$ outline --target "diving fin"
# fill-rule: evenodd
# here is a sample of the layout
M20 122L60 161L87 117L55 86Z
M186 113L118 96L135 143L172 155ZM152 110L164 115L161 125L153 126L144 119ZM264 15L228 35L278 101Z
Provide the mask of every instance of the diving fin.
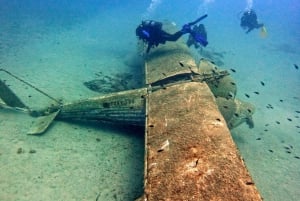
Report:
M260 32L260 36L263 38L267 37L267 30L265 26L262 26Z

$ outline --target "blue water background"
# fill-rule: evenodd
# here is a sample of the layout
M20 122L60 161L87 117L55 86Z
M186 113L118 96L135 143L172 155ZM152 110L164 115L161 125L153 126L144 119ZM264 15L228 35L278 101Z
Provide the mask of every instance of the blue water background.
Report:
M247 1L219 0L210 1L190 0L185 1L179 0L142 1L132 0L125 1L113 0L108 1L92 0L46 0L42 1L32 0L23 1L13 0L0 0L0 65L14 72L30 74L34 72L38 78L40 72L49 71L49 63L53 66L59 66L57 72L68 74L70 79L78 80L78 86L92 77L95 72L102 71L108 74L120 71L135 71L124 64L124 59L128 53L136 52L136 43L135 28L143 19L166 20L174 22L180 27L185 23L192 21L202 15L207 13L209 17L203 20L208 33L208 45L205 50L223 53L221 68L237 70L232 75L238 86L238 98L253 103L256 107L256 112L254 116L255 128L251 129L244 125L232 130L232 135L261 194L268 201L297 200L300 195L300 160L294 157L300 157L300 114L295 111L300 111L300 70L295 67L300 65L300 0L283 1L277 0L253 1L253 7L257 12L259 20L265 24L268 35L263 39L259 34L260 30L254 30L247 35L239 25L239 18L247 6ZM64 96L65 100L74 100L83 96L94 95L82 86L82 93L68 93L50 89L51 93L58 97ZM132 192L141 192L141 188L137 190L141 184L142 174L134 189L129 189L125 197ZM47 88L50 82L46 80L38 85ZM68 80L57 80L56 82L68 86ZM67 49L59 48L64 42L63 35ZM194 50L197 59L202 57ZM245 97L245 93L249 94L250 98ZM262 80L266 86L260 85ZM252 92L259 91L259 95ZM125 200L119 195L120 200ZM59 53L53 56L53 52ZM267 107L271 104L273 108Z

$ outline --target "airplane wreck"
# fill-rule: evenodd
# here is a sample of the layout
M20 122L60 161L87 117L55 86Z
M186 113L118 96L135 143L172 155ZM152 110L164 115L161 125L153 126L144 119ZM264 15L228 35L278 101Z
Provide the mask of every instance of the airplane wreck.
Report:
M68 103L63 103L54 99L57 103L40 110L35 110L26 106L9 87L0 79L0 107L25 112L35 118L35 123L27 133L33 135L44 134L54 120L74 119L88 121L103 121L117 124L141 126L145 127L144 193L139 199L140 201L175 200L262 200L256 187L230 134L230 129L238 126L243 123L247 123L250 128L254 126L252 116L255 110L253 105L236 98L237 88L236 84L230 76L228 71L220 69L213 63L203 58L197 65L188 48L183 43L168 43L154 49L145 58L144 68L145 74L145 84L142 88L112 93L101 96L84 99ZM35 87L14 75L4 69L0 69L0 72L13 76L31 87Z

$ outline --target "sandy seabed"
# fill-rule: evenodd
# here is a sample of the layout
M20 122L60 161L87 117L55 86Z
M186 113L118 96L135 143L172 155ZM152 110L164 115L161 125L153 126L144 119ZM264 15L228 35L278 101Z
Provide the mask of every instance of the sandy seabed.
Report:
M40 136L32 136L26 135L32 124L34 118L22 113L5 109L0 109L0 164L1 168L0 175L0 200L44 201L63 200L132 200L140 196L143 192L144 144L144 133L143 129L117 127L110 125L97 123L71 122L54 121L46 133ZM71 30L29 36L24 33L12 36L15 40L26 41L25 44L1 50L1 68L5 69L57 99L61 99L65 103L89 97L102 95L86 88L82 83L96 78L95 74L100 71L108 75L120 72L133 71L124 64L123 55L107 41L97 42L100 36L85 32L92 24L82 24ZM51 105L53 101L3 72L0 72L0 76L29 108L39 109ZM92 25L98 27L97 23Z
M143 130L124 128L105 124L55 121L46 133L40 136L31 136L25 135L35 119L25 114L0 108L0 200L39 201L68 200L133 200L143 193L144 135ZM300 82L299 71L294 68L294 64L300 64L298 53L283 42L271 35L265 40L257 40L253 34L245 36L242 32L239 39L227 44L228 39L215 36L211 32L210 39L211 43L206 49L224 53L222 68L237 70L232 75L238 84L238 98L254 103L257 111L254 116L255 128L250 130L245 124L232 130L232 135L261 194L268 201L297 200L299 196L300 164L300 129L299 109L300 103L299 90ZM107 33L92 31L100 30L104 25L95 19L69 29L31 35L25 32L7 36L16 46L1 47L0 66L15 74L56 98L68 102L89 97L101 95L86 88L82 83L94 79L96 73L101 72L110 75L120 72L131 72L135 70L124 64L125 52L135 52L136 42L109 40L109 35L117 34L115 30ZM5 80L19 97L31 108L42 108L54 102L4 73L0 72L1 79ZM134 27L131 27L126 36L132 36ZM265 83L263 87L261 81Z

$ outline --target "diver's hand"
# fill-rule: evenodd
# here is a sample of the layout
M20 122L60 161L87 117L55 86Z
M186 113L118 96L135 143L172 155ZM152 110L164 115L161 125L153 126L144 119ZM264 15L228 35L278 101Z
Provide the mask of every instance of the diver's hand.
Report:
M192 30L190 25L189 24L185 24L185 26L184 24L181 30L182 33L185 34L187 33L191 33Z

